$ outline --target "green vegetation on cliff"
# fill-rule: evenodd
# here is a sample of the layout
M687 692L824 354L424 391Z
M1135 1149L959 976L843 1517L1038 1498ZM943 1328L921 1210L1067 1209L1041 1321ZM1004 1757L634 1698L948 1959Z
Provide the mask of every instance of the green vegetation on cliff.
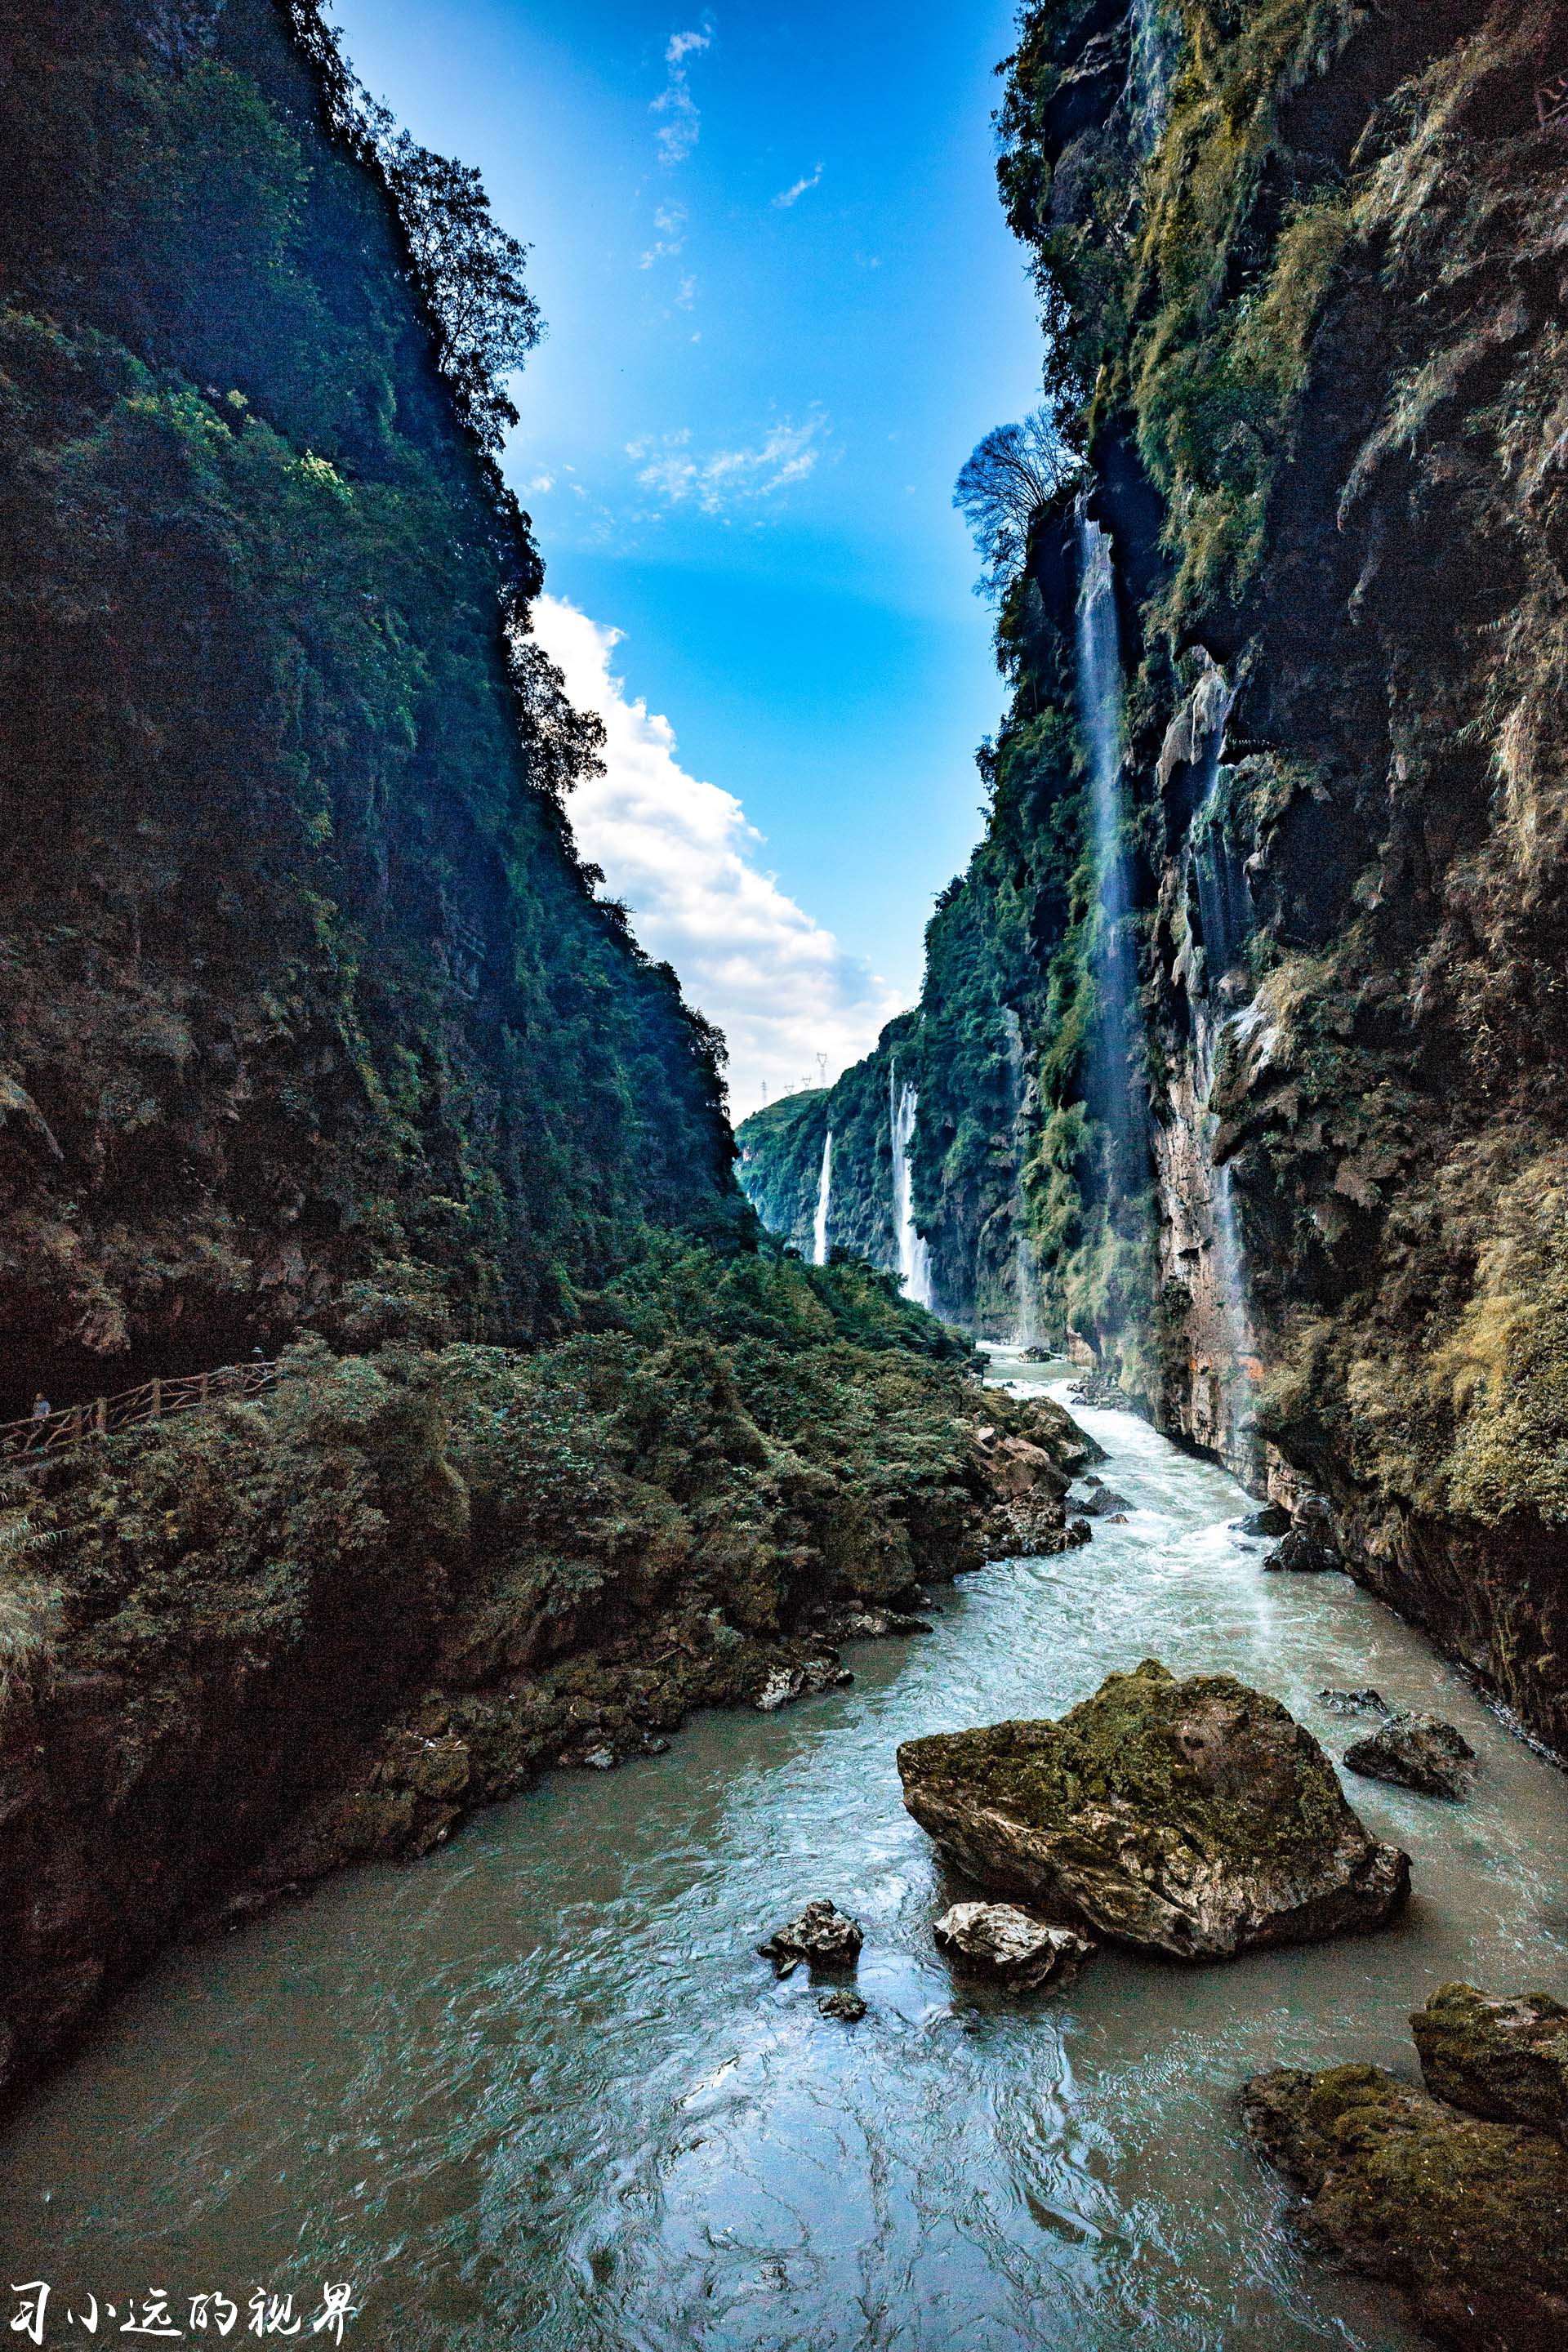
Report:
M508 1338L569 1324L575 1286L604 1277L647 1222L717 1232L737 1221L713 1036L681 1004L674 974L648 961L574 858L563 796L595 748L526 632L539 558L489 453L508 410L499 380L537 330L515 262L458 167L352 122L353 89L311 12L249 0L214 9L71 0L16 21L5 98L8 192L0 213L0 408L5 510L0 543L0 805L8 841L0 1147L0 1299L50 1391L68 1394L126 1366L167 1370L279 1342L304 1322L354 1342L393 1331ZM488 292L489 335L457 337L443 302L467 270Z
M1000 190L1040 286L1054 424L1082 471L1046 486L1001 581L996 644L1010 705L981 762L991 799L984 838L928 929L926 985L904 1047L921 1087L914 1192L944 1305L995 1332L1032 1265L1044 1323L1064 1317L1161 1422L1255 1472L1264 1433L1296 1474L1330 1493L1354 1569L1489 1676L1556 1745L1568 1748L1568 1629L1561 1601L1568 1514L1568 1290L1563 898L1568 797L1568 489L1563 457L1562 137L1537 119L1535 89L1568 66L1560 11L1544 0L1041 0L1023 11L1001 111ZM1075 511L1081 484L1085 522L1110 543L1123 669L1120 912L1096 833L1078 640L1086 533ZM1127 1051L1111 1021L1114 933L1125 987Z

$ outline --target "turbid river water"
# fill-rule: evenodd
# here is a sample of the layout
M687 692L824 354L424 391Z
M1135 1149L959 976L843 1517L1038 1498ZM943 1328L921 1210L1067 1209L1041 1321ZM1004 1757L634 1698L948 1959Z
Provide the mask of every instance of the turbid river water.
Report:
M1368 2057L1413 2071L1405 2012L1453 1975L1500 1990L1567 1983L1568 1781L1507 1733L1414 1633L1342 1579L1263 1576L1259 1547L1226 1530L1247 1504L1237 1486L1121 1413L1085 1413L1134 1513L1067 1556L994 1564L946 1596L933 1634L852 1651L853 1689L777 1715L705 1717L657 1760L560 1778L475 1822L418 1866L358 1871L236 1937L174 1955L110 2015L76 2062L28 2102L0 2149L8 2281L51 2281L54 2314L165 2289L175 2325L194 2292L226 2290L246 2341L252 2290L292 2294L307 2344L323 2279L353 2282L359 2312L343 2341L376 2352L719 2347L790 2352L899 2347L912 2352L1199 2352L1413 2346L1395 2291L1340 2278L1300 2256L1237 2126L1236 2086L1261 2065ZM1282 1697L1338 1754L1353 1730L1316 1704L1320 1685L1367 1684L1457 1719L1485 1759L1475 1801L1458 1808L1350 1780L1367 1823L1413 1853L1415 1897L1405 1922L1384 1934L1189 1971L1103 1952L1066 1997L990 1998L956 1985L931 1943L931 1921L955 1893L900 1803L893 1749L910 1734L1063 1708L1148 1654L1180 1671L1223 1667ZM801 1977L777 1986L753 1944L813 1895L833 1895L864 1922L863 2024L826 2021ZM62 2326L49 2343L125 2341L100 2312L99 2335Z

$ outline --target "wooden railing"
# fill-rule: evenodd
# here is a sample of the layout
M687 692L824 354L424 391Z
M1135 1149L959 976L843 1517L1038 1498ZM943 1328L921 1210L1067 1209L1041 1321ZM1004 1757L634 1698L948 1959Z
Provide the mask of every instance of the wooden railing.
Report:
M219 1401L258 1395L272 1386L278 1372L274 1360L259 1360L174 1379L156 1378L129 1391L0 1424L0 1456L59 1454L89 1438L203 1408Z

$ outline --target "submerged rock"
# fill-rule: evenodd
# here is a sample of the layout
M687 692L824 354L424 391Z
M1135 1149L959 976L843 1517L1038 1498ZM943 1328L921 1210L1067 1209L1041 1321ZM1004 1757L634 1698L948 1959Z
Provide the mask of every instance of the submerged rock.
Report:
M1226 1957L1253 1946L1315 1938L1381 1926L1408 1895L1409 1858L1367 1835L1320 1746L1280 1704L1223 1675L1176 1680L1152 1660L1131 1674L1115 1675L1061 1721L1020 1721L907 1741L897 1753L906 1807L948 1856L991 1894L1023 1896L1058 1918L1184 1960Z
M1297 2218L1310 2241L1360 2270L1398 2281L1411 2290L1420 2319L1445 2343L1468 2352L1548 2352L1568 2347L1568 2152L1552 2136L1512 2124L1477 2120L1371 2065L1344 2065L1316 2074L1279 2069L1246 2084L1241 2098L1248 2133L1259 2153L1304 2190Z
M1433 2095L1483 2118L1523 2123L1568 2137L1568 2009L1542 1991L1494 1999L1467 1983L1442 1985L1410 2020L1426 2085Z
M779 1978L787 1977L803 1960L815 1969L848 1970L856 1966L863 1943L863 1932L857 1922L838 1910L831 1900L820 1897L807 1903L800 1915L758 1948L759 1954L773 1960Z
M1071 1930L1045 1921L1013 1905L969 1902L953 1905L933 1926L933 1936L938 1945L961 1970L1021 1990L1032 1990L1048 1982L1069 1984L1096 1949L1094 1943Z
M1350 1690L1325 1687L1317 1693L1320 1702L1336 1713L1348 1714L1368 1713L1385 1717L1394 1712L1377 1691L1369 1686Z
M868 2014L868 2004L861 1995L850 1990L837 1990L822 1997L817 2003L820 2013L825 2017L849 2023L859 2022Z
M1401 1785L1419 1792L1460 1801L1469 1793L1476 1773L1476 1753L1457 1728L1437 1717L1402 1710L1389 1714L1376 1731L1352 1745L1345 1752L1345 1766L1359 1774Z

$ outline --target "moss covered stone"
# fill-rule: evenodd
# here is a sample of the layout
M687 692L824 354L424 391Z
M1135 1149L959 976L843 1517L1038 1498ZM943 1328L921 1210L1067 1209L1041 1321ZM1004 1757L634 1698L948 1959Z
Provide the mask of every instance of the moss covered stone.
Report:
M1432 2094L1482 2117L1525 2123L1562 2134L1568 2120L1568 2009L1542 1991L1496 1999L1464 1982L1442 1985L1410 2020L1425 2081Z
M1146 1661L1134 1673L1115 1675L1061 1721L1017 1721L906 1742L897 1756L908 1809L957 1864L992 1893L1018 1895L1103 1934L1179 1958L1225 1958L1250 1946L1313 1938L1383 1924L1408 1894L1408 1857L1372 1840L1345 1800L1324 1752L1280 1704L1223 1675L1176 1680L1157 1662Z
M1252 2080L1241 2095L1247 2130L1259 2153L1300 2185L1305 2195L1299 2220L1312 2242L1356 2268L1400 2282L1412 2292L1419 2317L1443 2343L1471 2352L1558 2352L1568 2344L1568 2151L1544 2132L1465 2116L1374 2066L1352 2064L1315 2074L1283 2068Z

